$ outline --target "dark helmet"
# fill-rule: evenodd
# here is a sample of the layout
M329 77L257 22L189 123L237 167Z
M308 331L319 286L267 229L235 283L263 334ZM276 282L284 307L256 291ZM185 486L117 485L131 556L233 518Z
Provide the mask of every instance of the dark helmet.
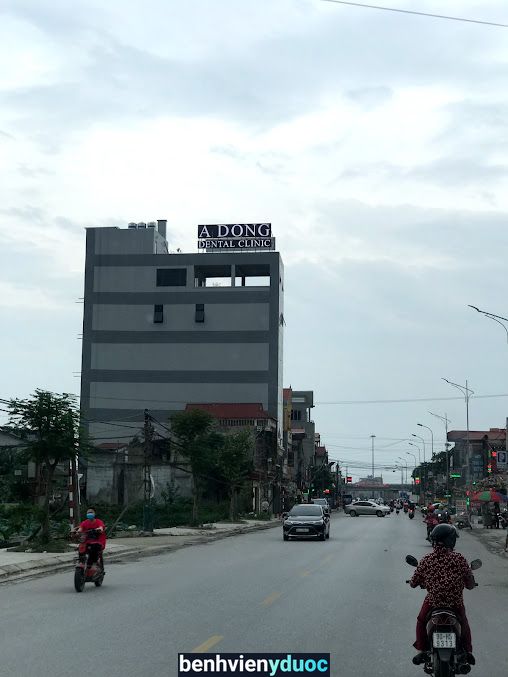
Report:
M437 514L438 519L439 523L444 523L444 524L448 523L450 518L449 513L445 510Z
M457 533L454 527L448 524L438 524L432 531L430 535L431 540L435 543L443 545L447 548L453 550L455 546L457 538Z

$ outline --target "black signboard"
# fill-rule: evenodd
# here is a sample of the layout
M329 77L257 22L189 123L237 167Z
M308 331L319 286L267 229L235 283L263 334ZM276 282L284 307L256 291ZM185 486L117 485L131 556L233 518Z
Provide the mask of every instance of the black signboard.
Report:
M249 224L220 224L198 225L198 239L220 239L224 238L233 239L241 239L252 238L259 239L271 238L271 223L253 223Z

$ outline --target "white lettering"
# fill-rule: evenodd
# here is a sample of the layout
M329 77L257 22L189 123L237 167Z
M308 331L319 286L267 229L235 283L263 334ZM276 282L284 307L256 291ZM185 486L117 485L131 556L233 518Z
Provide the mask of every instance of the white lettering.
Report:
M270 224L260 224L258 228L257 234L262 237L269 237L271 234L271 229Z
M225 224L218 224L218 238L227 237L229 233L229 229L227 225Z
M255 224L245 224L245 230L244 235L245 237L252 236L256 236L256 228Z
M199 232L198 234L198 238L209 238L211 237L208 230L207 226L203 226Z
M238 238L244 236L244 230L241 224L234 224L231 229L231 235Z
M179 671L182 672L190 672L192 665L191 666L191 661L183 656L184 655L179 655Z

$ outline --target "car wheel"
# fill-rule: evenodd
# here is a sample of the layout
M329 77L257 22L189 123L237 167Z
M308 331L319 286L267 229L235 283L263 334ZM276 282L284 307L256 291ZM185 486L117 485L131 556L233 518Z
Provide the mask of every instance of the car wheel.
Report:
M289 536L285 534L283 534L283 539L284 541L288 541L289 540Z
M326 539L329 539L330 537L330 532L328 531L326 535Z
M383 512L378 510L377 512L376 510L376 514L378 517L382 517L384 516Z
M351 517L353 517L357 516L357 514L355 510L351 510L349 514L350 514Z
M323 533L319 535L319 540L324 541L326 540L326 535L324 531L323 532Z

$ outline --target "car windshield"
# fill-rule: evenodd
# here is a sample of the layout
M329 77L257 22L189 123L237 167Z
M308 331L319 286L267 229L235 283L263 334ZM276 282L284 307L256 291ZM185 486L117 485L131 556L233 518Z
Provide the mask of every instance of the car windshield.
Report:
M289 516L293 517L294 516L314 516L318 517L322 515L322 510L320 506L316 505L302 505L293 507L289 513Z

